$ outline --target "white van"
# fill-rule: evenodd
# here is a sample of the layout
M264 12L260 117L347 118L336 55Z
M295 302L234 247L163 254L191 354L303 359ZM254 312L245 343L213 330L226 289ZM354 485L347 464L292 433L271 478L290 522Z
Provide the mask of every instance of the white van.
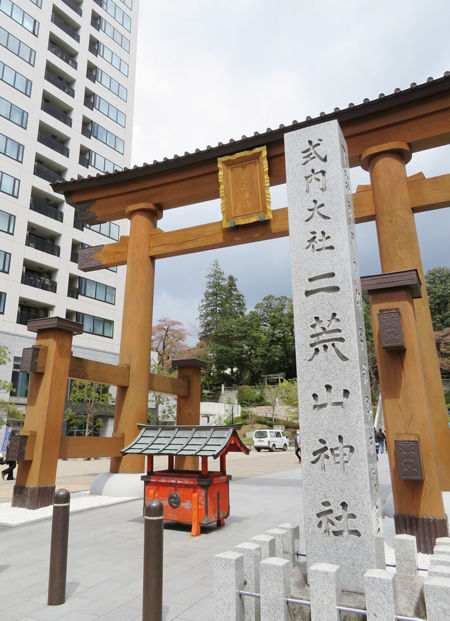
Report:
M284 432L277 430L260 429L255 431L253 437L253 446L258 452L262 449L266 449L272 451L279 449L286 451L289 445L289 441Z

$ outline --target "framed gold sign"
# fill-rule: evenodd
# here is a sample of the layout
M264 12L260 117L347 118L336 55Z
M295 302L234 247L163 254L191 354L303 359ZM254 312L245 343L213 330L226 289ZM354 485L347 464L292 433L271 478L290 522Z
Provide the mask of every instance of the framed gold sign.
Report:
M270 203L270 184L268 172L267 148L264 146L218 159L220 192L223 228L232 228L236 226L258 221L264 221L272 218Z

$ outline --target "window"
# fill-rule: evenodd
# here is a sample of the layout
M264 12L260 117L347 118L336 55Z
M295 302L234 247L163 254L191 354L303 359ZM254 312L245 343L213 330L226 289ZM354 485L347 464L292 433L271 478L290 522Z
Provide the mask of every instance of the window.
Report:
M9 0L0 0L0 10L22 26L37 37L39 30L39 22L33 18L27 13L20 8L15 4Z
M23 161L24 146L12 139L0 133L0 153L18 161L21 162Z
M94 101L94 107L106 116L112 120L116 122L124 128L126 124L126 115L106 100L99 96L95 94Z
M30 0L31 2L40 8L42 7L42 0Z
M123 170L122 168L111 161L91 150L89 153L89 164L95 168L101 171L110 173Z
M15 224L15 216L4 211L0 210L0 231L2 231L12 235L14 234Z
M32 82L24 76L10 67L4 63L0 61L0 79L11 86L30 97L31 93Z
M98 317L83 313L76 313L76 322L81 323L83 327L84 332L110 338L114 338L113 337L114 322L110 320Z
M105 222L105 223L90 225L86 224L85 226L90 229L117 241L120 235L120 226L113 222Z
M132 8L132 0L121 0L121 2L131 10Z
M0 45L1 45L34 67L35 61L35 51L30 47L21 41L16 37L0 26Z
M12 376L11 380L13 388L10 393L13 397L27 398L28 394L30 373L20 371L21 361L21 357L14 357L13 362L13 369Z
M88 297L115 305L115 300L116 288L88 279L79 277L79 294Z
M118 6L111 0L101 0L101 5L103 9L121 25L130 32L131 30L131 18Z
M101 69L97 68L96 75L96 80L116 95L125 101L127 101L127 89Z
M119 45L128 52L130 51L130 41L111 25L108 21L101 17L100 24L100 29L108 36L112 39Z
M124 141L120 138L111 132L107 130L98 124L94 122L92 124L92 135L99 140L112 148L122 154L124 153Z
M20 181L14 177L5 173L0 171L0 191L15 197L17 199L19 192Z
M110 64L120 71L127 77L129 68L128 64L123 60L109 48L103 44L104 43L99 42L98 47L98 54L106 60Z
M11 103L4 98L0 97L0 116L5 118L25 129L26 129L27 125L28 117L28 113L19 107Z
M4 251L0 250L0 272L7 273L9 273L10 265L11 254Z
M0 314L4 314L5 310L6 297L6 293L4 292L0 292Z

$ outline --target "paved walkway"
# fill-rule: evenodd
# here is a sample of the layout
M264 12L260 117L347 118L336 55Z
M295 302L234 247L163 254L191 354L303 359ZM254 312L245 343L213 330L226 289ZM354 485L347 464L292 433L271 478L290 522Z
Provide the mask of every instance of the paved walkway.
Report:
M71 516L67 581L67 601L63 606L47 607L48 570L51 524L50 520L12 529L0 527L0 618L9 620L63 619L81 621L97 619L126 621L141 618L142 593L142 554L143 536L142 499L106 508L100 508ZM223 529L212 527L199 537L190 538L190 528L167 526L164 532L164 621L212 621L212 570L214 554L221 552L287 520L299 522L301 507L301 467L295 467L248 478L238 475L231 483L231 515ZM236 460L234 469L244 474L246 469L254 465L264 470L289 465L296 459L292 453L254 454L247 463Z

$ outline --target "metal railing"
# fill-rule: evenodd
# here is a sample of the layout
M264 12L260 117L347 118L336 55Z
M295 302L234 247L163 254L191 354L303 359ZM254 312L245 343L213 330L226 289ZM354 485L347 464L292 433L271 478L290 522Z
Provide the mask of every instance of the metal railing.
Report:
M82 10L79 5L74 2L71 0L62 0L62 2L66 4L68 6L79 15L82 16Z
M96 80L96 71L88 68L86 72L86 77L93 82L97 81Z
M75 216L74 215L73 227L77 229L83 231L84 229L84 222Z
M100 29L100 17L97 17L93 15L91 19L91 26L95 28L95 29L99 31Z
M86 125L83 125L81 129L81 133L88 138L91 138L92 134L92 128Z
M94 107L94 102L90 97L86 96L85 96L84 101L84 105L92 110Z
M57 207L47 203L39 199L32 197L30 200L30 209L44 215L61 222L63 221L63 212L59 211Z
M80 253L76 250L72 250L71 253L70 257L70 261L78 264L79 254Z
M79 164L87 168L89 167L89 157L80 155L79 158Z
M66 52L61 48L55 44L49 41L48 49L62 60L77 70L78 62L74 59Z
M51 21L71 37L78 42L80 41L80 37L78 33L69 25L62 19L58 16L56 14L52 13L51 17Z
M70 86L61 78L57 76L52 72L47 69L45 72L45 79L73 98L75 94L75 90Z
M17 314L17 319L16 323L22 324L23 325L27 325L28 321L36 319L40 319L48 317L48 314L40 314L36 309L36 312L26 311L20 310L20 307Z
M60 247L56 244L49 240L44 239L29 232L27 232L25 244L30 247L59 257L60 255Z
M70 116L60 110L52 104L43 100L41 104L41 109L55 118L59 120L70 127L72 127L72 120Z
M41 143L67 157L69 157L69 148L59 141L38 131L38 141Z
M69 286L68 289L67 296L76 299L78 299L79 294L79 290L77 287Z
M89 43L89 51L96 56L98 55L98 48L97 44Z
M50 182L64 181L64 179L61 175L50 169L44 165L37 162L35 162L34 167L34 174Z
M22 275L21 283L24 284L47 291L52 292L56 292L57 282L51 279L39 276L35 274L31 273L25 271Z

